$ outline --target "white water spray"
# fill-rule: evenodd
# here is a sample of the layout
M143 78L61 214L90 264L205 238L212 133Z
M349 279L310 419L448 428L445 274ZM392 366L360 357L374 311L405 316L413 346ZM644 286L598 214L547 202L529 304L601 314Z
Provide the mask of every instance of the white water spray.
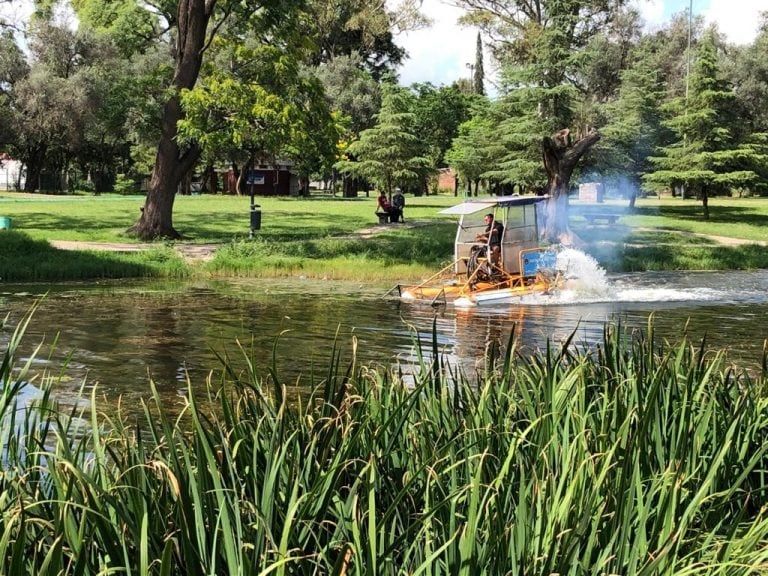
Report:
M558 251L556 269L566 278L563 288L546 301L553 304L578 303L590 303L610 301L617 302L646 302L702 301L717 300L724 293L720 290L706 287L674 288L659 286L622 286L611 283L607 277L606 272L592 256L576 249L568 248Z
M611 287L606 276L606 272L593 257L579 250L571 248L567 248L558 252L556 266L565 279L565 285L559 292L558 300L562 302L585 301L599 301L611 297Z

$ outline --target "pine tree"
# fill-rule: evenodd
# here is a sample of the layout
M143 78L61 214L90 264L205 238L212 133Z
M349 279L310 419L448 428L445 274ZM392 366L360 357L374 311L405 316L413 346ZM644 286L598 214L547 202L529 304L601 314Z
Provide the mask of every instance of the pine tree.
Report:
M660 156L650 158L656 170L644 176L645 185L652 190L663 190L682 186L702 200L704 218L709 219L708 200L710 196L729 193L733 189L757 185L759 177L753 168L766 158L760 146L739 141L737 128L739 124L738 109L734 92L729 85L719 74L714 30L710 30L703 38L691 76L689 95L674 99L669 106L672 114L666 125L675 133L675 140L670 144L659 149Z
M394 185L419 182L429 165L428 159L423 156L421 142L414 129L414 115L411 111L413 97L408 91L393 84L385 84L383 88L381 109L377 117L377 123L374 127L361 132L359 138L348 147L349 158L340 161L335 165L341 172L365 178L376 185L378 190L385 190L390 199Z
M662 116L659 109L664 96L664 84L661 71L658 64L658 56L651 46L638 47L635 63L621 74L621 86L618 99L606 105L604 109L608 122L601 130L605 137L596 152L596 159L603 172L613 173L631 185L630 207L634 206L636 192L639 188L644 174L653 169L649 159L653 154L655 148L668 130L662 126Z

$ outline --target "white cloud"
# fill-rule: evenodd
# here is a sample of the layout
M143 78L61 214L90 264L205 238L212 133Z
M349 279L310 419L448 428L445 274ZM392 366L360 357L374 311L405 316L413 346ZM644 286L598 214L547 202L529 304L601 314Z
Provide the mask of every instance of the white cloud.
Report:
M430 28L404 33L397 37L396 42L407 50L409 57L399 71L401 85L409 85L415 82L431 82L438 86L443 84L448 85L461 78L469 78L470 71L465 64L475 62L477 30L458 26L457 21L463 13L461 9L443 4L437 0L424 0L422 11L434 21ZM489 69L485 59L484 68Z
M768 0L635 0L635 5L639 10L649 29L655 29L669 22L672 15L680 13L692 8L693 14L703 16L707 24L715 23L721 33L725 34L729 42L740 44L747 44L753 41L757 35L759 22L759 15L761 11L768 11Z
M663 23L665 19L665 0L635 0L635 7L637 8L643 19L650 27L655 27Z
M749 44L755 39L760 21L760 12L768 10L768 0L710 0L708 8L702 11L706 21L717 23L719 31L725 34L729 41L738 44Z

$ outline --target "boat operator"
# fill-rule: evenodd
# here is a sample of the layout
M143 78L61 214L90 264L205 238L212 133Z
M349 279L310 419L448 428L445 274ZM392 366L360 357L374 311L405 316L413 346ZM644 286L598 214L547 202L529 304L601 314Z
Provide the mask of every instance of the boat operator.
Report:
M489 213L484 216L486 227L483 233L476 235L476 241L486 244L490 249L490 260L493 265L497 264L500 258L501 244L505 227L500 222L496 221L492 213Z

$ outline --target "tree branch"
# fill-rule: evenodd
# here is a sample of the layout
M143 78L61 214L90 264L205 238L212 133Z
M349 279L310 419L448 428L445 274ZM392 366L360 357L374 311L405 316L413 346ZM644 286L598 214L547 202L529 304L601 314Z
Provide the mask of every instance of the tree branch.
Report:
M590 147L600 140L601 136L596 130L591 130L585 137L578 141L566 151L564 158L565 161L575 163L584 153Z

